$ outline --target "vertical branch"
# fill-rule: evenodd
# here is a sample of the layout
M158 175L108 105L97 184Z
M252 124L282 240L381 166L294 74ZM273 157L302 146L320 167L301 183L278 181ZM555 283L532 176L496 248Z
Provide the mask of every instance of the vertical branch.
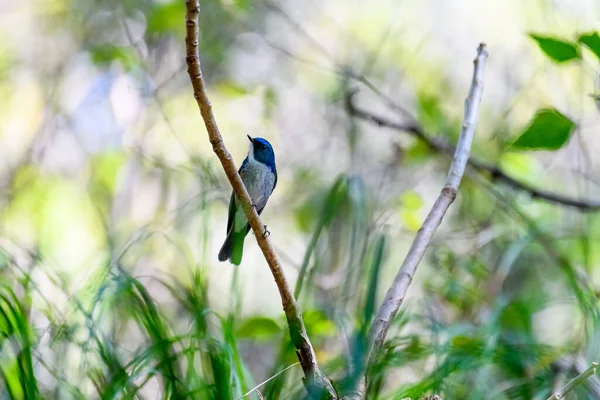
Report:
M289 287L280 264L270 243L264 234L264 227L256 211L252 205L251 200L239 175L233 159L225 146L217 124L213 114L211 104L208 98L201 70L198 47L199 43L199 35L198 18L200 10L199 0L186 0L186 60L195 98L198 104L212 146L243 209L271 271L279 291L291 338L305 375L304 384L311 395L318 398L324 398L337 399L337 395L330 380L320 371L312 345L306 333L305 327L296 301Z
M374 352L381 348L390 324L400 307L417 268L434 234L441 222L448 208L454 200L468 160L472 141L477 121L479 106L483 89L483 74L487 53L485 44L481 44L478 49L477 57L474 62L474 72L470 90L466 100L463 125L446 183L435 203L417 234L401 267L385 297L384 301L376 316L372 327L369 333Z
M418 266L433 236L449 207L455 199L468 159L476 125L483 88L483 75L485 62L488 56L485 44L481 43L477 51L477 55L474 61L474 71L469 93L465 101L465 108L462 129L450 168L446 183L416 236L406 257L385 297L369 331L369 353L367 365L375 364L385 340L389 327L401 305ZM364 399L367 387L366 377L362 378L355 392L344 398L351 399Z

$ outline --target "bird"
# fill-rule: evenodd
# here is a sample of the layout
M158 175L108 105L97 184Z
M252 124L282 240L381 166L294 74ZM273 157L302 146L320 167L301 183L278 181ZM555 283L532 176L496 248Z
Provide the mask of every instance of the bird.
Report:
M265 138L247 136L250 141L249 151L238 171L251 199L253 205L260 216L277 184L277 173L274 150L269 142ZM219 261L223 262L228 260L235 265L240 265L242 259L244 240L250 229L248 221L239 201L232 191L229 206L227 229L227 236L218 256ZM265 234L269 233L265 225Z

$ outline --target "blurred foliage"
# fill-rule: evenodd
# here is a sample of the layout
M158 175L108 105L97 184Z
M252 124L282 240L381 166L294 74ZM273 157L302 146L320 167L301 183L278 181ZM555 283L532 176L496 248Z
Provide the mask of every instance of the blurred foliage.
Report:
M366 368L367 335L377 310L446 175L449 161L413 136L359 122L345 113L341 99L357 86L356 99L374 111L406 122L410 113L434 139L454 145L459 135L470 64L450 33L497 27L495 1L479 7L493 17L453 18L444 7L429 33L421 2L376 2L376 6L355 7L333 2L201 1L199 50L213 108L228 147L238 164L247 150L246 134L266 136L276 147L279 184L263 216L302 309L305 326L323 369L341 392L352 390L364 372L368 376L368 399L418 399L436 393L444 399L544 399L600 355L597 276L600 259L600 217L540 200L472 171L465 177L457 201L446 217L389 332L382 358ZM238 399L267 380L246 399L300 399L307 398L277 291L255 245L248 244L241 268L216 263L216 251L221 243L230 189L206 139L185 71L184 0L48 0L8 5L0 27L0 175L0 399ZM516 46L509 33L493 42L473 156L495 166L521 183L567 196L598 199L597 112L587 95L597 102L600 41L596 26L583 28L565 13L551 11L551 24L539 22L538 14L549 12L544 2L519 6L523 21L548 33L530 34L519 30ZM600 398L600 381L595 376L573 392L571 399ZM520 27L512 10L506 27ZM482 38L469 36L468 51Z
M590 33L583 34L579 37L578 41L587 47L600 59L600 35L596 32L592 32Z
M101 45L101 46L90 47L90 56L93 63L99 66L105 66L109 65L113 62L117 62L126 70L131 70L134 66L139 65L140 60L137 57L133 49L129 47L121 47L109 45Z

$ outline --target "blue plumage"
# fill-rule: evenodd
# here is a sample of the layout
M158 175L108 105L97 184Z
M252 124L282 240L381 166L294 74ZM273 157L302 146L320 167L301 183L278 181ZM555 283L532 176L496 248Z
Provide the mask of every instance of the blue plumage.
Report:
M277 183L277 175L274 150L268 141L262 138L253 138L248 136L251 143L248 154L238 171L254 205L260 215ZM247 219L234 193L231 194L227 227L227 237L218 255L219 262L229 260L236 265L240 265L243 253L243 246L245 238L250 229Z

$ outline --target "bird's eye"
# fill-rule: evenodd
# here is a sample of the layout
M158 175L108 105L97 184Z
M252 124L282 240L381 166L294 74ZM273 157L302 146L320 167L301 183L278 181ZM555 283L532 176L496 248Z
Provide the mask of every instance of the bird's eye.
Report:
M262 150L266 150L266 146L265 145L261 145L260 148Z

